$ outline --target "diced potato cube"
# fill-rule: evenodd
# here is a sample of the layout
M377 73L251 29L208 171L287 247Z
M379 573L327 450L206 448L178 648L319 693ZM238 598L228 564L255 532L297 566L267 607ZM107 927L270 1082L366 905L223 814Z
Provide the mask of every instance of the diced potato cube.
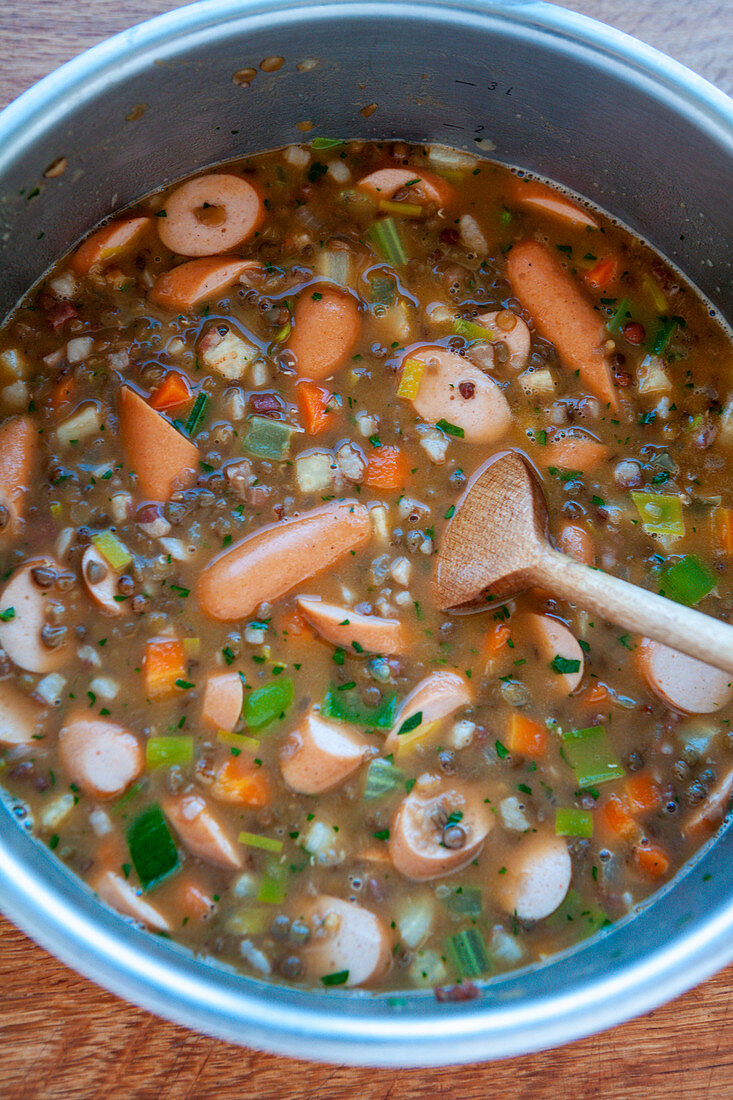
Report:
M230 330L216 343L211 342L201 349L202 359L206 366L220 374L229 380L237 380L242 378L251 362L259 355L259 349L252 344Z
M657 356L647 355L638 366L637 373L637 386L639 394L665 394L671 392L672 384L661 360Z
M315 452L310 454L296 457L296 475L298 486L303 493L310 493L321 491L331 487L335 466L333 458L330 452Z
M519 381L526 396L536 399L549 398L555 396L556 385L555 380L550 370L545 368L540 370L527 369L519 377Z
M16 348L10 348L0 352L0 366L2 373L13 379L18 379L27 377L30 371L31 367L29 360L22 351Z
M75 807L75 799L73 794L66 793L54 799L45 806L41 814L40 820L42 828L49 831L56 830L66 819Z

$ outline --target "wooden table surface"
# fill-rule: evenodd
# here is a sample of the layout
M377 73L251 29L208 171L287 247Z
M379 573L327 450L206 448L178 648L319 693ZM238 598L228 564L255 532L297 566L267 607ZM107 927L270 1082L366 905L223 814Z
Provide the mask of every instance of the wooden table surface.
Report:
M124 1003L62 966L0 917L0 1096L7 1100L67 1098L176 1100L237 1097L324 1100L357 1096L362 1100L404 1100L415 1097L564 1100L598 1097L608 1100L667 1100L671 1095L687 1100L733 1097L733 1032L726 1031L733 1004L733 967L667 1006L612 1031L542 1054L494 1063L428 1071L364 1070L288 1060L235 1047L188 1031ZM123 6L100 0L0 0L0 108L53 68L112 33L175 6L166 0L128 0ZM733 0L576 0L563 5L610 23L670 53L730 93L733 89L733 68L730 63L733 34Z

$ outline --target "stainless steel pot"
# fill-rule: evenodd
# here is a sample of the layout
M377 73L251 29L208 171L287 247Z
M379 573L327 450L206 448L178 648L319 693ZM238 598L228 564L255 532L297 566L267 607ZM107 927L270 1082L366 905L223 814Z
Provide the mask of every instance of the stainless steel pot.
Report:
M26 92L0 116L0 316L87 227L148 191L207 164L305 138L297 123L313 122L313 134L428 139L477 151L555 178L600 204L675 260L726 317L733 315L730 240L733 235L733 105L723 94L675 62L626 36L564 9L522 0L426 0L414 5L392 0L207 0L135 27L82 55ZM546 963L489 981L476 1001L439 1005L429 992L395 996L285 989L248 979L141 931L106 909L14 820L10 807L0 804L0 906L8 916L62 960L120 995L180 1023L251 1046L312 1058L354 1063L430 1065L500 1057L560 1044L641 1013L698 982L733 958L733 833L728 829L633 918ZM285 60L277 71L258 73L248 88L232 80L233 74L275 56ZM43 173L60 156L69 161L65 173L49 180Z

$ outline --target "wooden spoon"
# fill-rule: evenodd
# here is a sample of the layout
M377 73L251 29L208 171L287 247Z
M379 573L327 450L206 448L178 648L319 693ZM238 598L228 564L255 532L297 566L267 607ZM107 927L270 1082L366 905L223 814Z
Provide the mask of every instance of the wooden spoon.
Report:
M470 487L445 532L437 558L433 584L434 598L438 609L449 610L503 601L536 584L626 629L643 635L716 667L733 673L733 626L573 560L550 546L547 508L541 484L529 462L518 452L509 450L490 460Z

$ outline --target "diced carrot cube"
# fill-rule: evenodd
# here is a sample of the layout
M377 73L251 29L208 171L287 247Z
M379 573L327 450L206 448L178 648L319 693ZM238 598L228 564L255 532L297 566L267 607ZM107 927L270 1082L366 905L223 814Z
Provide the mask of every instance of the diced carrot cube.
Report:
M192 920L200 920L209 916L215 908L215 903L212 897L202 885L190 879L180 879L176 884L175 892L177 905L182 914Z
M631 814L637 816L648 812L659 807L661 803L661 798L658 788L648 774L639 771L628 776L624 784L624 795L627 806Z
M297 401L305 431L312 436L327 429L333 421L333 414L328 409L328 404L332 396L329 390L308 380L302 380L297 383L296 392Z
M508 747L510 752L531 757L541 757L545 755L547 750L547 732L545 727L521 714L516 712L510 716L508 736Z
M712 534L714 544L719 551L726 555L733 555L733 508L717 507L712 511L711 518Z
M299 638L315 638L315 633L305 618L297 609L293 608L284 613L280 621L280 630L284 640Z
M270 789L266 774L262 769L253 764L248 757L240 756L228 760L219 771L211 789L212 796L219 801L243 805L253 808L260 808L270 804Z
M667 853L659 846L654 844L636 845L633 854L635 863L638 869L651 878L659 878L667 872L670 866L670 859Z
M51 407L55 410L70 401L76 388L76 381L73 374L69 373L61 376L57 382L52 387L49 400Z
M185 680L186 668L183 644L177 638L151 638L147 643L143 663L146 691L149 698L158 699L173 694L176 689L176 680Z
M483 649L483 656L486 663L491 662L501 655L511 638L511 633L509 627L504 623L496 623L488 632L485 639Z
M623 801L618 795L612 794L601 807L597 815L600 824L606 832L624 840L630 840L640 832L638 824L628 812Z
M407 457L397 446L385 445L375 449L370 455L364 483L371 488L394 490L404 487L409 478L410 469Z
M591 706L601 706L607 703L610 698L610 694L606 685L601 682L596 682L588 688L581 698L584 705Z
M185 378L176 372L169 372L163 381L151 396L148 403L157 411L166 411L179 408L191 401L192 393Z
M618 263L615 257L609 256L602 259L583 275L584 281L590 286L596 289L602 290L607 288L615 279L618 271Z

